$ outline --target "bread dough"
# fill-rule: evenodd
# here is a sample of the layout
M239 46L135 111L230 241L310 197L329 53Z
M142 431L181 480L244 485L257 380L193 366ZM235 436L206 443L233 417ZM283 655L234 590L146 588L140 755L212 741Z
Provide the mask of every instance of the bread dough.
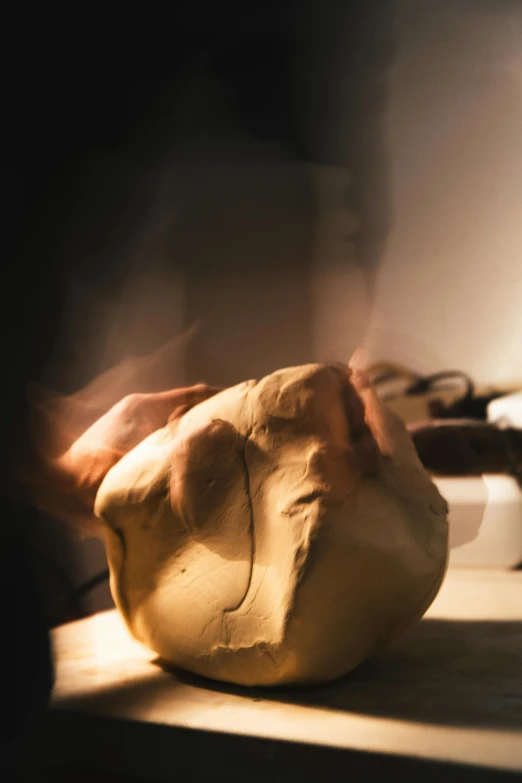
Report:
M98 492L95 513L107 523L107 543L113 596L132 634L165 660L207 677L245 685L268 685L327 681L344 675L423 615L441 586L447 559L447 505L424 470L402 421L382 405L360 374L341 366L308 365L277 371L258 382L251 380L217 394L149 437L111 469Z

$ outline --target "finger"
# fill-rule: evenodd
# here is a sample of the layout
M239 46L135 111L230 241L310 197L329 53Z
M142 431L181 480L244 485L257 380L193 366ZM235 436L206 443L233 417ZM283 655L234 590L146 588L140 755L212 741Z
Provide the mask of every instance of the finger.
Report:
M209 398L222 391L222 388L212 386L205 384L199 384L190 387L180 388L146 395L147 401L151 404L156 404L159 406L164 406L170 409L183 406L193 406L204 400Z
M171 418L179 419L179 417L198 404L220 392L222 389L204 384L200 384L191 387L179 388L157 393L141 395L137 407L139 411L140 429L140 440L155 429L166 425Z
M168 418L168 423L174 422L180 419L184 414L190 410L190 405L183 405L175 408L170 414Z

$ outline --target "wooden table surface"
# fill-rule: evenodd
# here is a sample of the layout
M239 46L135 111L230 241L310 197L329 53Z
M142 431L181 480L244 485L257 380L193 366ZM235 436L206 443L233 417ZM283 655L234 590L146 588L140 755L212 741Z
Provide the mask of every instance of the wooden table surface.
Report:
M154 780L173 779L181 764L193 764L195 781L204 755L207 763L230 765L230 758L259 770L271 758L272 780L303 780L315 762L329 780L329 770L357 770L363 778L379 759L386 773L417 780L492 779L503 773L522 771L522 572L450 571L440 594L424 619L397 643L341 681L315 688L258 690L231 687L182 673L163 670L149 651L130 638L115 610L57 629L53 640L57 665L56 682L44 749L48 759L102 768L110 765L112 773ZM244 779L244 773L233 774L229 767L227 780Z

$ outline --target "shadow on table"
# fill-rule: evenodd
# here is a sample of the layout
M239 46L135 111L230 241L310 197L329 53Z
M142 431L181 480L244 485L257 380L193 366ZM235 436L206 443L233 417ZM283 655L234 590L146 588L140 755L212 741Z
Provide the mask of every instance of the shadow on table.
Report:
M453 621L425 619L400 640L344 678L323 686L282 688L245 688L217 682L170 667L159 660L153 662L167 674L163 677L147 676L81 696L78 700L81 709L96 712L110 706L110 714L129 717L136 707L141 713L167 698L175 711L177 699L182 704L205 701L205 692L229 694L253 701L266 700L363 715L434 724L520 729L522 725L522 623L514 622ZM61 699L61 706L74 709L77 698ZM179 685L192 686L198 689L191 693Z
M301 705L374 716L428 723L476 726L521 728L522 724L522 622L454 621L425 619L399 641L375 658L364 663L355 671L338 681L322 686L300 688L246 689L218 683L176 670L176 677L182 682L222 692Z

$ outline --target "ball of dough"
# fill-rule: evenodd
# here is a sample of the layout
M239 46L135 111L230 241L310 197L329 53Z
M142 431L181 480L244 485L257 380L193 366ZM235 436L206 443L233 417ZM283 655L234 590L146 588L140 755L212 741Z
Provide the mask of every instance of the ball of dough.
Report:
M448 545L447 505L424 470L403 423L381 403L360 374L339 366L309 365L280 370L257 382L252 379L206 400L144 441L109 471L98 493L95 513L107 523L107 543L113 596L132 634L165 660L203 676L239 684L270 686L278 684L323 682L342 676L422 616L437 593L444 576Z

